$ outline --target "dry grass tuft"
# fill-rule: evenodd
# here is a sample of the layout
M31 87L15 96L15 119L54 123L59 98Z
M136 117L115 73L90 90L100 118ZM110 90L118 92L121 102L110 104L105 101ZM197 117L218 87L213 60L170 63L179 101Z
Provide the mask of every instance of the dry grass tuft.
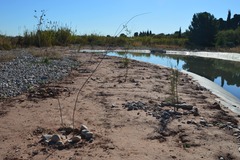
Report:
M11 61L16 58L16 55L12 53L6 53L8 54L4 54L0 55L0 62L7 62Z
M47 50L34 49L30 49L29 51L33 56L38 57L44 57L50 59L61 59L63 57L62 54L57 51L48 50L46 49Z

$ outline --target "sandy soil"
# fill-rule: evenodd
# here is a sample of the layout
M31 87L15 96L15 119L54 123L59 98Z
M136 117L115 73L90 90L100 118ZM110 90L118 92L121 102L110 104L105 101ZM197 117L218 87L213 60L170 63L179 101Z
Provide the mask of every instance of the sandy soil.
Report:
M57 83L47 85L40 89L47 91L44 99L42 94L40 97L30 98L28 93L17 97L2 101L0 105L0 159L9 160L25 160L29 159L40 160L46 159L53 160L61 159L65 160L110 159L142 160L153 159L174 159L181 160L192 159L196 160L201 159L240 159L240 154L238 150L238 140L234 131L238 125L239 117L235 114L216 104L215 100L216 96L200 86L192 78L185 74L180 74L179 93L179 97L180 101L193 106L199 110L199 116L194 115L189 111L181 109L177 110L180 116L172 116L169 121L167 126L162 132L160 131L161 125L160 120L151 115L154 112L173 109L172 105L164 106L160 106L161 102L165 101L170 95L170 78L171 71L165 67L156 66L141 62L131 61L129 67L127 81L123 82L126 69L122 67L122 59L114 57L106 57L81 92L78 100L75 118L75 126L79 128L81 124L85 124L94 134L94 140L92 143L86 142L72 148L59 150L39 143L42 135L48 133L58 133L58 130L61 126L58 102L56 97L46 97L47 94L52 88L59 93L59 98L63 111L63 121L66 126L71 126L73 109L78 90L94 69L102 56L81 53L74 56L81 62L80 67L72 71L71 75L62 81ZM133 101L137 102L140 101L151 107L145 110L138 110L128 111L122 104ZM61 52L68 54L68 51Z

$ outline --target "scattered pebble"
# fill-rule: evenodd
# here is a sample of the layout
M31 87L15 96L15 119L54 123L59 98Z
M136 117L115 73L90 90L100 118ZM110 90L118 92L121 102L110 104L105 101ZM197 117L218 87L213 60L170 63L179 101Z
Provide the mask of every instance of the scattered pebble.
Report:
M207 121L202 119L201 121L200 119L200 124L206 126L207 125Z
M223 160L225 159L221 156L220 158L219 156L219 160Z
M67 135L69 136L63 136L62 131L66 129L67 130L69 130L69 127L65 128L62 128L59 130L60 134L48 134L42 135L41 140L38 142L40 143L48 146L52 146L54 148L61 150L67 148L79 146L82 146L82 141L84 140L90 143L92 143L94 139L94 134L87 129L89 128L85 125L81 125L80 130L78 129L71 129L71 132ZM74 135L75 134L77 135Z
M128 103L124 104L124 108L127 108L128 111L135 110L144 110L145 108L145 104L143 102L137 101L139 102L126 102Z

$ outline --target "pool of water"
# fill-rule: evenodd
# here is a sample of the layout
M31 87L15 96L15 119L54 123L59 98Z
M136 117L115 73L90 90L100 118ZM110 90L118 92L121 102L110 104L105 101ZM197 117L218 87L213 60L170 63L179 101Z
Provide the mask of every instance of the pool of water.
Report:
M176 68L180 70L184 70L195 73L208 79L216 83L235 96L240 100L240 62L236 62L216 59L196 57L190 56L186 56L159 54L137 53L128 53L126 54L124 53L111 52L107 54L110 56L115 56L122 57L127 56L128 58L140 61L156 64L168 67Z

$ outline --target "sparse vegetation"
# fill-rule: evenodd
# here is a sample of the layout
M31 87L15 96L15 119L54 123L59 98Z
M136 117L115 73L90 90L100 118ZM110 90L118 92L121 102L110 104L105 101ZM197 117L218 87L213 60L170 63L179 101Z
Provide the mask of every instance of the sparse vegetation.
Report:
M59 52L55 51L45 50L40 50L32 49L33 48L29 49L30 52L33 56L38 57L44 57L50 59L61 59L62 57L62 56Z
M179 71L178 70L173 68L174 67L171 67L170 82L170 97L167 98L166 101L171 103L173 105L174 109L175 112L176 110L176 104L178 104L179 103L178 90L179 73Z
M125 83L127 81L128 73L129 66L130 60L128 58L127 53L127 49L124 54L124 57L122 61L123 65L123 68L125 68L125 71L124 78L125 76L124 81Z
M17 37L12 37L5 35L1 35L0 33L0 50L10 50L16 47L17 43Z
M10 37L5 35L0 35L0 50L9 50L18 47L28 47L33 46L38 47L61 46L78 45L80 51L80 46L91 46L91 49L93 46L112 47L123 47L127 45L132 48L153 48L176 49L190 48L191 49L199 48L204 49L208 49L224 51L240 52L239 47L240 44L239 39L239 15L235 13L234 17L231 17L231 11L228 12L228 18L225 22L222 18L217 19L211 14L206 12L194 14L189 30L182 32L181 28L177 31L171 34L165 34L161 33L159 34L153 33L151 30L136 32L132 35L130 32L125 34L121 32L127 29L125 25L119 34L112 36L108 35L106 36L94 34L77 35L69 25L59 25L59 22L50 21L46 19L46 10L41 10L39 14L35 9L34 13L34 17L37 21L37 25L36 30L30 31L26 29L23 34L23 36ZM211 23L212 29L210 30L205 28L210 25ZM195 27L199 25L199 28Z
M179 75L179 71L177 69L173 69L172 67L171 82L171 92L173 97L172 100L173 98L173 102L174 104L178 103L178 85Z
M16 59L16 54L10 53L8 54L2 54L0 57L0 62L7 62L13 60L15 57Z

